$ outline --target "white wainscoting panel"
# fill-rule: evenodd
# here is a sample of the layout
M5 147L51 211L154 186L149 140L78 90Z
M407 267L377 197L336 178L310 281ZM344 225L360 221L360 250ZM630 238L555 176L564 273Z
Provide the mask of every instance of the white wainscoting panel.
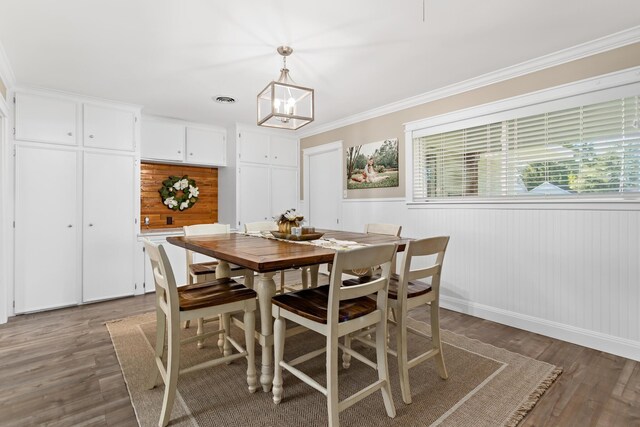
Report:
M419 237L451 235L443 272L442 306L448 308L637 360L640 360L640 211L631 209L571 209L515 207L498 206L477 208L467 205L408 206L404 201L343 201L343 225L345 230L359 231L367 222L386 222L403 224L402 236Z

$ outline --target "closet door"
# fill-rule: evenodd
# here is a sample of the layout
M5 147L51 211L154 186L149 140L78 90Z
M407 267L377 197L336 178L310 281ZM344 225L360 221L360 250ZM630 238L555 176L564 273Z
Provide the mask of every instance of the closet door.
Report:
M134 196L135 192L135 161L133 156L110 154L84 153L84 186L83 209L84 213L83 236L83 302L133 295L135 287L134 272L135 228Z
M80 303L80 288L78 280L79 247L78 234L78 206L77 153L73 151L17 146L15 161L15 187L16 193L15 220L15 313L23 313L73 305Z

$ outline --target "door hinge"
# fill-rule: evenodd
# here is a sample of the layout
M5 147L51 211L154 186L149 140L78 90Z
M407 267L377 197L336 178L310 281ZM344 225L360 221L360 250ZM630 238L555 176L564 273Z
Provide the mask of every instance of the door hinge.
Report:
M336 219L336 223L339 224L339 219L340 218Z
M15 299L13 302L13 307L15 310ZM14 97L14 99L15 99L15 98Z
M240 220L239 222L238 220L238 226L242 225L241 224Z
M16 97L14 94L13 99L13 103L16 104Z
M13 131L13 135L15 138L16 133L16 129L14 126Z
M136 116L134 116L134 120L137 124L138 120L138 117Z
M134 283L134 289L138 290L137 289L137 283Z
M13 227L15 230L15 221L13 221Z
M238 153L238 158L241 159L241 153Z
M142 250L143 248L143 253L146 252L146 247L143 246Z
M15 158L16 154L16 148L14 145L13 150L13 155Z
M238 138L241 138L241 134L240 131L238 134Z
M137 224L138 222L137 218L134 219L134 224Z
M146 289L146 282L143 282L143 289Z

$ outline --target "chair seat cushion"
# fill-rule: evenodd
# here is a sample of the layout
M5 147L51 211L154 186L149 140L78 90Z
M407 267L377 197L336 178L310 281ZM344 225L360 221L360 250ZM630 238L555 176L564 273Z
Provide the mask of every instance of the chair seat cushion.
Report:
M256 292L240 284L229 278L225 278L181 287L178 288L179 305L181 311L185 311L231 303L254 298L257 296Z
M327 324L327 311L329 291L329 285L306 289L278 295L272 298L272 303L286 310L294 313L310 320L320 323ZM341 301L339 305L339 322L342 322L360 317L373 312L376 310L376 302L370 298L364 297L354 299Z
M210 274L215 274L218 264L217 260L212 262L201 263L193 264L189 265L189 273L195 276ZM236 271L244 269L242 267L234 265L230 265L231 271Z
M410 298L416 297L431 292L432 289L430 284L419 281L409 281L407 287L407 297ZM393 273L390 278L388 298L397 300L398 298L399 284L399 275ZM343 281L343 286L351 286L366 283L374 278L378 278L379 276L372 277L359 277Z

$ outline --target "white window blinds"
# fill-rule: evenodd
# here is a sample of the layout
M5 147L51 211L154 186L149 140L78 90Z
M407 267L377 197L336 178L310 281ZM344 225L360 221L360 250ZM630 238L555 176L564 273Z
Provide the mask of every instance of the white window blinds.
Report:
M517 196L562 196L640 192L640 101L638 95L600 103L507 120L448 132L413 138L413 201L447 198L489 198Z

